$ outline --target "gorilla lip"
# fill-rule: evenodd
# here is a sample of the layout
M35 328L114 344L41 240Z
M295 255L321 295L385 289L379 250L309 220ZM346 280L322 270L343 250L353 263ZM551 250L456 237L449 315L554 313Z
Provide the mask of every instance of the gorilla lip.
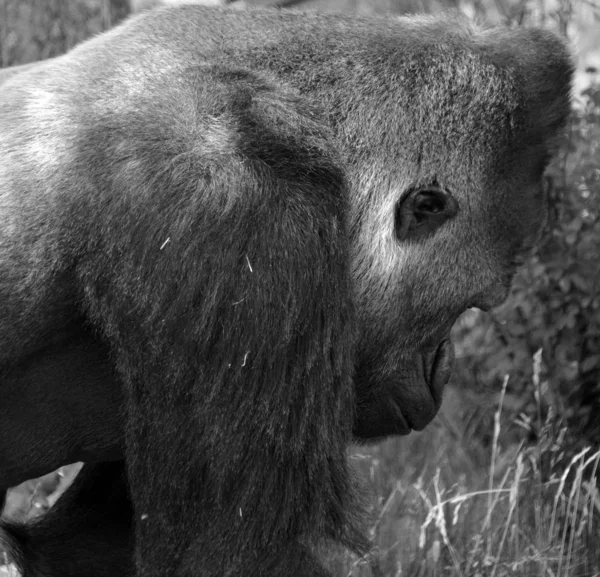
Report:
M430 368L429 372L424 370L424 376L431 392L437 409L441 404L443 389L451 377L454 360L454 348L450 339L443 339L440 343L435 351L432 355L424 355L423 360Z
M433 351L425 352L420 354L420 377L429 390L430 399L427 402L427 409L423 408L419 411L415 412L405 419L412 430L422 430L436 415L440 407L444 388L451 376L454 357L454 349L450 339L443 339Z
M410 433L412 428L407 421L407 420L398 403L391 397L389 400L391 406L395 412L395 416L398 421L397 426L397 434L405 435Z
M389 404L398 422L396 434L407 434L412 430L419 431L425 428L436 415L440 407L444 388L451 376L454 357L454 349L450 339L443 339L434 350L418 353L415 358L413 367L417 374L413 373L414 385L400 384L402 390L398 397L389 399Z

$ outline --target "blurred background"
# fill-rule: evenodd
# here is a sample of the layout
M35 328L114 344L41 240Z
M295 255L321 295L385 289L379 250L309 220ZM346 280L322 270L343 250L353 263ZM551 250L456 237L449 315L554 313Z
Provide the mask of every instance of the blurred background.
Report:
M483 24L511 26L540 26L554 30L573 43L577 61L573 114L559 154L547 173L552 218L538 246L525 260L507 304L492 312L467 311L454 328L457 363L439 415L426 431L368 448L352 448L351 457L371 490L373 518L371 532L376 546L372 554L359 560L342 551L325 551L334 574L362 577L401 576L497 576L600 577L600 497L597 479L600 450L600 4L597 0L282 0L235 0L232 7L256 5L299 9L375 13L391 18L406 14L456 9ZM0 67L6 67L59 55L84 39L112 27L134 10L151 9L157 0L0 0ZM75 464L10 490L4 516L25 520L44 514L74 477L80 465ZM16 573L0 549L0 576ZM183 2L164 0L164 5Z

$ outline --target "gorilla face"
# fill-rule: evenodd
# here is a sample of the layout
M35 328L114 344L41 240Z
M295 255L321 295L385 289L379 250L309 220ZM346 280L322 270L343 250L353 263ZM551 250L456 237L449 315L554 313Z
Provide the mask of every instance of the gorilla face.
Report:
M518 257L525 249L543 221L544 212L538 185L519 187L519 183L510 181L497 183L493 190L506 192L502 195L514 201L511 206L486 206L484 195L455 192L435 184L410 188L400 199L394 208L392 218L377 233L371 228L371 234L380 235L384 258L371 260L362 252L356 252L354 264L361 332L358 342L356 376L357 405L354 434L357 439L371 439L423 429L433 418L440 407L443 390L451 376L454 352L449 333L456 319L468 308L490 309L504 301L508 293ZM360 280L375 276L380 278L380 289L394 296L384 300L378 299ZM541 175L530 171L531 182L540 182ZM505 223L500 227L495 223L499 216Z
M476 307L487 310L503 302L508 293L518 257L534 240L546 213L541 181L549 152L543 126L538 127L538 138L522 133L523 97L514 78L502 77L491 66L469 75L471 87L461 92L455 84L466 79L460 68L470 66L458 60L457 66L430 74L427 66L396 97L406 103L403 115L385 110L385 102L369 104L378 113L365 122L358 102L350 113L352 129L348 130L348 116L343 134L351 168L351 239L352 265L359 330L355 379L357 398L354 437L365 440L423 429L435 415L441 403L442 392L451 375L454 351L448 335L455 321L467 308ZM495 88L487 90L488 104L470 96L483 87L479 82ZM481 131L481 126L493 127L498 117L504 117L506 124L495 130ZM390 139L395 130L395 144Z
M433 418L440 407L443 390L451 375L454 353L449 331L461 313L473 306L487 311L505 300L515 269L515 259L526 247L528 234L538 230L544 211L536 207L519 205L521 211L528 210L527 227L507 227L505 239L491 236L494 214L485 215L477 204L473 207L466 195L454 195L447 190L431 186L408 192L396 206L394 218L387 230L390 248L401 263L385 281L394 296L388 309L367 290L358 293L359 310L363 321L357 354L358 362L355 375L357 395L357 415L353 434L359 439L371 439L423 429ZM354 266L359 279L365 274L360 268L367 264L359 260ZM535 198L534 190L524 190L521 194Z

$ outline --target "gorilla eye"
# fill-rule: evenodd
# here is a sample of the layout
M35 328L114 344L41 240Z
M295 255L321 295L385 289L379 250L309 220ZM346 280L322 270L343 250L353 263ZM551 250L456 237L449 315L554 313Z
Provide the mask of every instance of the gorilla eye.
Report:
M419 240L432 234L448 220L456 215L458 207L458 203L450 193L437 186L429 186L414 189L408 192L397 204L395 214L395 230L396 238L401 241L414 240Z
M414 205L414 215L416 220L420 222L426 219L430 215L442 212L446 205L444 197L438 195L436 191L421 191L415 198Z

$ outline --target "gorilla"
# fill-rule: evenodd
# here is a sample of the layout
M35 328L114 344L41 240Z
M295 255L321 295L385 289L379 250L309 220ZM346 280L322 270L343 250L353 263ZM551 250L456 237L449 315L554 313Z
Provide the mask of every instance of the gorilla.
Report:
M129 6L131 13L138 13L145 10L163 6L175 6L187 4L196 4L206 6L228 6L232 8L244 10L251 7L290 8L305 4L308 0L129 0Z
M572 63L567 48L551 33L538 30L481 30L451 16L387 19L182 5L147 11L59 57L0 76L0 397L0 490L77 459L87 462L79 476L46 517L31 525L3 522L3 537L24 576L200 575L326 576L315 550L333 540L359 553L366 550L361 496L346 457L346 445L422 429L435 415L453 364L449 330L466 307L490 308L505 300L520 252L532 243L544 218L542 175L568 117Z

